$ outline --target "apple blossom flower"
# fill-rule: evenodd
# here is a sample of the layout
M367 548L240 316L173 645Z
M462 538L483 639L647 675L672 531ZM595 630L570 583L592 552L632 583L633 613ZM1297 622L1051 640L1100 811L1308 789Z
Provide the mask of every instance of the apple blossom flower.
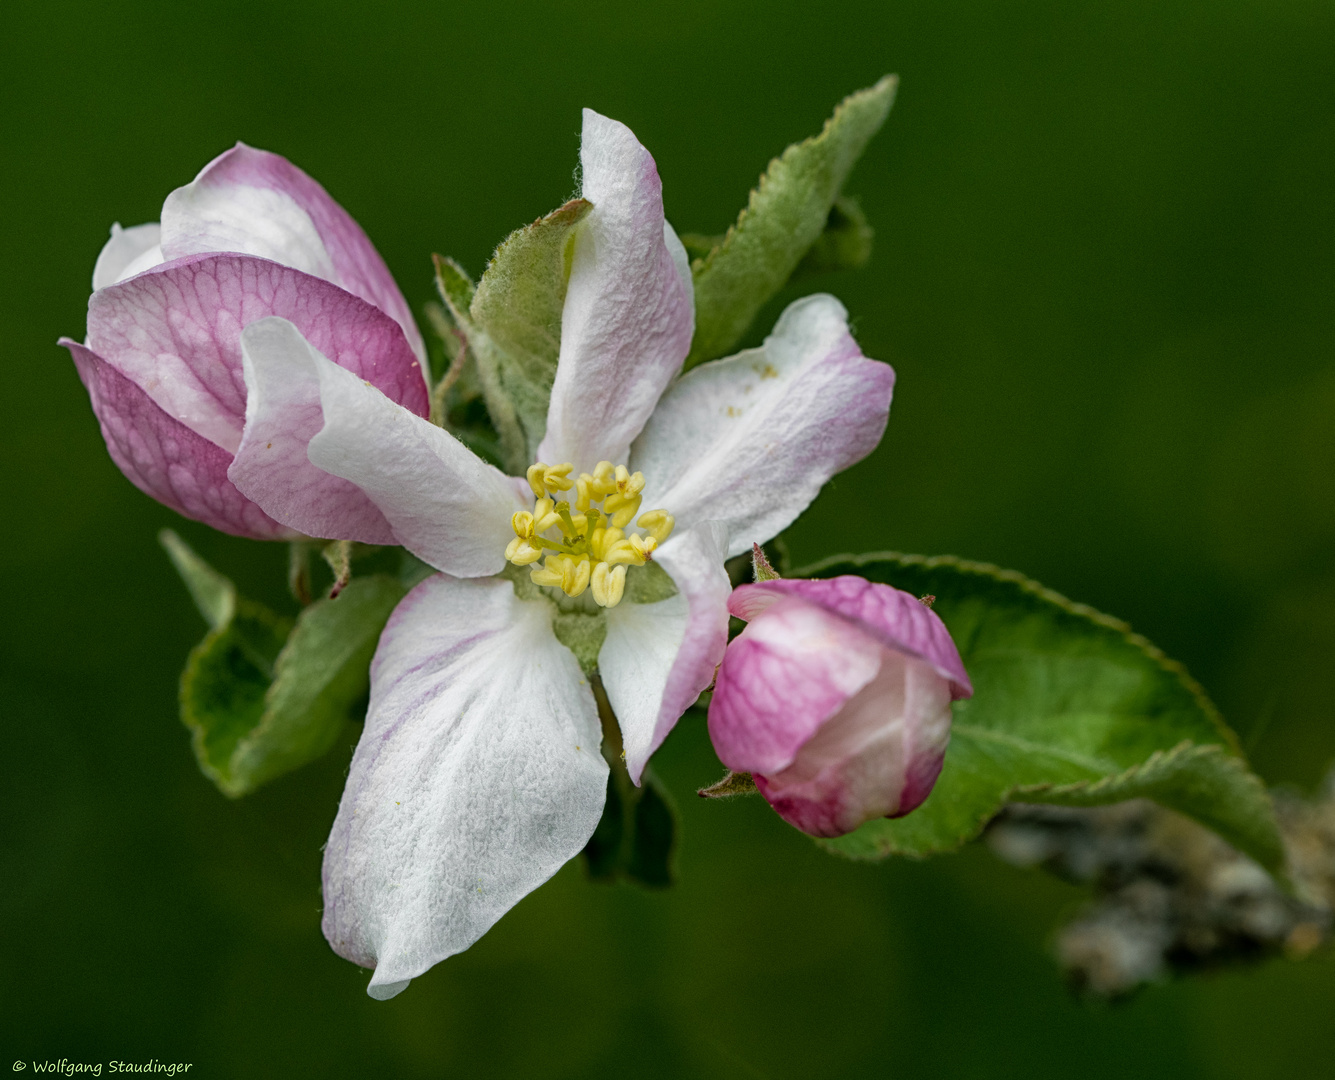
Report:
M581 148L583 196L594 205L575 235L545 436L525 477L507 477L446 432L327 357L289 321L272 317L249 325L241 335L248 400L246 425L231 474L240 490L276 520L302 533L326 525L330 509L311 497L303 479L313 466L366 494L400 543L440 572L414 588L390 618L373 661L368 714L324 857L324 932L337 953L375 970L368 992L389 998L434 964L470 946L506 911L585 847L602 813L608 774L594 692L585 674L595 665L622 734L626 766L634 782L677 720L711 681L726 644L728 580L723 561L791 524L830 477L871 452L884 432L895 375L891 367L862 357L838 300L814 295L790 305L763 346L680 373L694 329L692 282L684 248L665 220L657 166L627 127L586 109Z
M229 475L246 420L247 394L242 371L240 337L245 325L271 315L287 318L322 352L416 414L426 415L428 404L424 346L408 307L384 263L360 227L314 180L279 156L239 144L207 165L191 183L169 194L159 221L123 229L116 224L95 265L85 344L61 339L72 355L114 462L139 489L182 514L233 534L264 540L295 535L238 492ZM310 466L302 478L310 498L322 504L344 538L379 543L390 541L388 526L365 497L351 485ZM311 535L328 535L314 519Z
M729 612L749 623L729 645L718 672L708 714L709 732L720 759L731 771L751 773L758 790L786 821L810 835L840 836L875 818L903 816L924 802L939 775L950 734L952 701L971 696L973 690L954 642L940 617L910 594L853 575L821 580L775 579L738 587L728 601Z

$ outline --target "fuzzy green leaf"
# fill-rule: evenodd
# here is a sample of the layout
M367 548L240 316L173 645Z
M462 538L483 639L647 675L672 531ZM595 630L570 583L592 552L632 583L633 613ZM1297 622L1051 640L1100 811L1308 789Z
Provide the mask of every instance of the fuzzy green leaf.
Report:
M457 266L443 259L438 266L442 291L473 352L487 405L502 439L504 456L511 470L522 473L544 435L549 399L559 354L562 314L573 249L574 229L593 207L586 199L574 199L532 224L513 232L496 250L474 293L465 288Z
M896 76L886 76L873 86L848 96L835 110L820 134L788 148L771 162L738 219L720 243L693 264L696 316L696 330L686 368L728 353L741 338L764 303L783 286L829 225L830 213L853 166L889 114L897 86Z
M1283 849L1269 796L1244 759L1233 736L1199 686L1178 665L1120 621L1069 601L1016 573L948 557L932 558L886 554L831 559L798 575L820 577L854 574L920 595L935 594L935 609L952 633L976 689L973 699L956 703L952 736L940 780L924 805L902 819L873 821L848 836L822 843L849 856L922 855L954 849L977 834L1006 801L1043 802L1074 806L1098 805L1143 796L1196 819L1274 872L1283 868Z
M239 796L322 755L330 748L340 728L364 700L369 684L369 664L381 631L395 605L407 591L407 584L392 576L379 574L353 579L335 599L319 600L304 609L294 623L245 598L234 598L232 612L192 650L181 679L181 717L193 735L193 746L201 769L227 796ZM231 589L231 584L178 540L176 550L189 556L194 571L202 567Z

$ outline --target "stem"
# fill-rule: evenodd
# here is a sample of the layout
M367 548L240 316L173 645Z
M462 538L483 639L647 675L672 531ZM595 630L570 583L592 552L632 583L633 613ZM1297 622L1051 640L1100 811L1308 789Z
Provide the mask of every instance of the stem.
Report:
M446 415L445 402L449 392L461 376L467 355L467 342L463 341L450 366L431 392L429 420L438 427L446 428Z
M310 561L311 541L302 539L291 541L289 547L288 585L291 595L304 607L311 603L311 576Z

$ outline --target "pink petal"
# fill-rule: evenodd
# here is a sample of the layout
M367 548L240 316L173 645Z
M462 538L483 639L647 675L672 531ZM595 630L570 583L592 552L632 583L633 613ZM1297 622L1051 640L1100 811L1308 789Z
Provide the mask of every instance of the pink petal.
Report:
M185 516L231 534L258 539L288 538L293 534L244 497L226 477L231 455L166 414L138 387L91 350L67 338L59 342L69 349L89 395L109 452L116 465L141 491Z
M595 205L577 235L562 319L560 353L539 460L555 463L570 460L580 469L591 469L599 460L624 461L629 447L688 353L694 326L693 297L688 276L684 279L673 251L681 245L665 226L660 179L653 159L626 126L585 109L581 151L584 196Z
M240 441L245 414L245 387L239 340L243 326L274 314L290 320L322 354L381 389L387 396L421 416L430 406L419 363L396 321L371 304L326 281L264 259L235 255L189 256L96 292L89 301L88 345L153 399L164 411L225 450L234 453Z
M777 773L792 764L800 750L843 705L873 680L881 666L883 648L876 640L846 620L800 598L779 599L730 643L722 660L709 710L709 732L719 759L731 770L765 774Z
M416 358L425 363L425 350L411 311L378 252L355 220L313 179L282 156L240 144L209 162L192 183L171 193L163 207L163 252L168 261L190 255L231 252L260 256L325 278L380 309L399 323Z
M928 664L891 649L881 648L882 662L876 677L829 718L801 748L792 764L775 774L754 776L758 789L785 821L812 835L827 837L842 835L875 818L904 815L919 805L929 792L942 765L951 725L950 684Z
M727 598L731 588L723 563L724 530L714 523L704 523L691 530L674 534L653 557L680 590L676 596L647 605L626 601L606 611L607 635L599 655L599 668L622 733L627 767L633 781L639 783L643 768L682 715L710 684L727 644Z
M893 368L865 358L848 330L846 309L831 296L814 295L795 302L786 309L762 347L694 368L667 391L632 448L631 467L645 474L644 506L669 510L682 528L700 520L722 520L729 528L729 556L772 538L794 521L831 477L866 456L877 446L886 426L894 383Z
M910 594L854 575L825 579L781 579L739 586L729 599L729 610L737 617L750 621L784 597L796 597L847 620L888 647L925 660L951 682L953 699L967 698L972 695L972 686L958 651L945 625L937 615Z
M239 490L279 521L306 535L386 545L398 543L392 527L369 497L351 482L320 469L308 457L309 443L324 427L318 365L331 363L308 344L292 323L274 316L250 323L240 335L248 394L244 434L228 474Z

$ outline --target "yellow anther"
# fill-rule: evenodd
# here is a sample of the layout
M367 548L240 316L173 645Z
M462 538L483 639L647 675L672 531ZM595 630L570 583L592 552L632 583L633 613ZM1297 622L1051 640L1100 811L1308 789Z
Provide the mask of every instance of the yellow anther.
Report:
M552 467L538 461L526 471L526 477L535 497L541 499L546 495L571 488L574 482L569 479L569 474L573 468L573 463L563 463Z
M637 549L634 541L642 539L638 535L620 540L608 550L603 561L609 565L625 564L630 565L643 565L645 560L641 549Z
M527 565L537 561L542 555L542 548L533 544L527 539L520 537L515 537L507 546L505 554L506 559L516 565Z
M536 498L540 499L546 495L546 490L543 481L543 475L546 469L545 465L539 462L529 467L526 473L526 477Z
M623 598L627 566L643 566L673 530L673 516L660 509L640 515L639 525L648 535L627 531L642 505L645 478L642 472L631 473L626 466L602 460L590 472L571 477L573 465L536 463L525 473L536 500L532 511L514 512L511 523L516 538L506 547L506 557L512 564L531 565L530 578L538 585L560 590L573 598L592 588L595 601L603 607L613 607ZM575 488L571 499L556 501L556 494Z
M615 469L611 461L600 461L595 467L591 477L598 497L605 496L616 489Z
M623 564L610 568L606 562L600 562L592 571L590 585L595 602L608 609L619 603L624 593L626 568Z
M643 497L637 493L627 496L616 494L607 497L604 501L604 509L611 514L610 521L616 528L624 528L634 519L639 510Z
M644 537L637 534L630 534L625 542L631 545L638 557L637 565L641 565L650 559L652 552L657 548L657 541L654 536Z
M640 528L644 529L660 544L666 541L671 534L675 524L675 518L663 509L647 511L639 516L637 524Z
M539 586L552 587L561 587L565 577L559 566L553 568L552 564L555 560L550 558L542 567L534 567L530 572L531 581Z
M617 528L601 528L594 531L589 540L590 553L596 560L603 560L610 549L623 538L623 531Z
M559 523L560 519L559 515L554 508L554 502L549 498L541 498L536 501L533 515L535 519L534 532L538 534L544 533Z
M592 565L587 558L582 558L577 561L571 560L571 564L563 579L562 586L564 591L573 598L582 594L589 584L591 577Z

